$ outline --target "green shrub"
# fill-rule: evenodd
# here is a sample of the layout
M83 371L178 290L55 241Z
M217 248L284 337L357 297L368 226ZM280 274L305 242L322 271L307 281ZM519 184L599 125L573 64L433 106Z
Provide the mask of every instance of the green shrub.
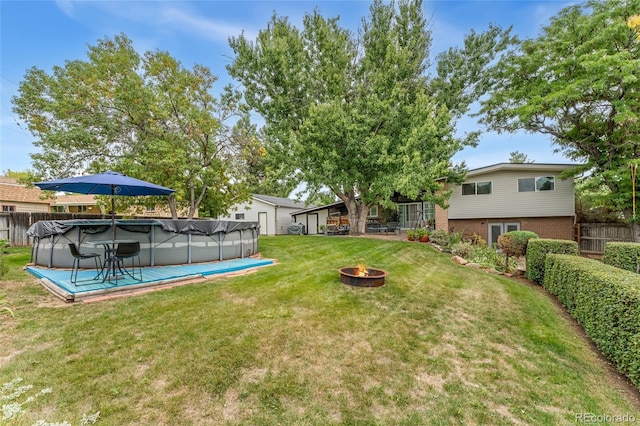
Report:
M466 239L467 241L473 245L487 245L486 241L481 235L477 233L473 233L471 236Z
M444 248L451 248L451 246L462 241L462 234L458 232L454 232L450 233L444 230L433 230L429 235L430 241Z
M505 256L497 251L494 247L476 245L478 246L474 246L471 257L469 260L474 263L478 264L483 267L495 269L504 272L508 272L516 267L515 261L511 260L505 269Z
M497 240L498 246L501 249L505 256L505 270L508 269L509 257L515 257L524 256L526 253L527 244L530 239L538 238L538 235L530 231L511 231L500 235Z
M603 261L606 264L614 266L618 268L638 273L638 262L640 258L640 244L629 242L607 242L605 246Z
M474 246L469 242L459 242L451 245L451 251L453 255L461 257L465 259L470 259L472 255Z
M578 255L578 244L574 241L549 239L532 239L527 243L526 260L526 277L538 283L543 283L545 267L545 261L547 254L552 253Z
M640 387L640 275L611 266L595 260L574 256L549 253L546 259L545 266L544 285L567 309L572 316L582 325L587 333L604 354L636 385Z
M448 244L449 238L447 231L440 229L439 230L435 230L431 232L430 237L430 241L436 244L444 247Z
M498 238L498 247L508 256L525 256L528 242L531 238L539 238L536 233L529 231L511 231L500 235Z

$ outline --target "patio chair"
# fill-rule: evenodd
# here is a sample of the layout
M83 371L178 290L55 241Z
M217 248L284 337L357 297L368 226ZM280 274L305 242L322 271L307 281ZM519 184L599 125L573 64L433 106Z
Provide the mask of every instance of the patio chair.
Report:
M73 262L71 274L71 283L76 284L79 265L81 260L89 259L93 258L95 262L97 274L93 279L96 280L100 277L101 273L101 269L100 265L102 262L98 262L99 259L101 259L101 255L97 253L81 253L78 249L75 243L69 243L68 245L73 258Z
M386 225L387 229L386 230L387 234L389 232L394 232L395 234L396 229L398 229L399 222L388 222Z
M135 271L135 259L137 256L138 262L138 267L140 275L139 281L142 281L142 276L140 254L140 242L135 242L131 243L122 243L118 244L115 255L115 257L118 267L122 272L127 274L136 280ZM126 259L131 259L131 273L127 268L125 262Z

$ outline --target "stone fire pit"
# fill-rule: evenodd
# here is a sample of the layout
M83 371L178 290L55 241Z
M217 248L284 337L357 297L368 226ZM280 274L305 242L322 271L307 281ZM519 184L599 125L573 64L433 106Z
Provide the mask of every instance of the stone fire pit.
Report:
M361 273L358 267L347 267L339 269L340 279L343 284L361 287L377 287L385 285L385 279L387 275L386 271L369 268L366 269L366 273Z

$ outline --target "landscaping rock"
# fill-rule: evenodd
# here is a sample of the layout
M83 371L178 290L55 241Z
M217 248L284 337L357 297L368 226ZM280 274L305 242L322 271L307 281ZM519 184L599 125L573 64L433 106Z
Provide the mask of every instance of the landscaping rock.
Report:
M465 265L469 267L479 268L482 266L476 263L470 262Z
M459 256L453 256L451 259L453 262L461 265L465 265L470 262L467 260Z

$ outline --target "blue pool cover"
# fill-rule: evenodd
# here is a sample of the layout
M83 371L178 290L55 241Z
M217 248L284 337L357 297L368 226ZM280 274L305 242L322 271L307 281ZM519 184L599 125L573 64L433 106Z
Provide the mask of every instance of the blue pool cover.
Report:
M26 270L33 275L42 280L45 287L67 300L72 301L81 295L96 295L121 290L128 290L138 287L147 287L157 284L163 284L169 282L241 271L273 264L273 259L242 258L230 260L206 263L149 267L142 267L142 281L133 279L128 276L118 280L117 285L113 282L92 279L96 276L96 269L84 269L79 270L77 279L75 284L71 283L70 278L71 273L69 269L50 269L38 267L27 266Z

